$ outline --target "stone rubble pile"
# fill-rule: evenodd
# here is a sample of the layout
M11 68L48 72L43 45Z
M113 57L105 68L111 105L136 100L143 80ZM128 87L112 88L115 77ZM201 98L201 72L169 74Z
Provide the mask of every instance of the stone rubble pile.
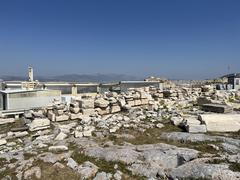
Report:
M185 87L168 89L163 91L155 87L135 88L123 93L110 92L99 94L94 97L86 96L72 98L71 103L57 102L51 107L28 111L21 117L22 127L14 127L20 120L16 118L0 116L0 127L10 127L7 131L0 131L0 157L6 157L9 161L14 158L18 160L16 164L9 162L11 167L16 167L18 179L28 178L33 175L39 179L43 176L40 168L32 163L37 159L52 164L52 167L65 168L66 166L75 172L83 178L105 179L123 179L123 174L118 167L117 162L123 163L132 174L151 178L188 178L196 175L197 178L214 178L220 176L230 179L235 179L239 178L239 173L231 171L228 166L224 164L219 165L207 163L213 158L208 154L207 158L199 157L199 150L179 147L162 143L137 145L131 144L126 142L121 146L113 144L113 142L101 142L107 137L125 137L135 139L134 135L121 133L126 129L148 136L148 130L152 129L162 132L158 139L187 143L212 142L207 145L217 151L215 155L228 158L227 163L237 162L235 156L240 159L239 154L240 143L238 139L220 136L210 136L203 133L210 132L240 132L240 113L236 110L240 92L217 91L209 85L198 88ZM88 160L79 163L71 156L73 145L78 147L79 155L104 161L116 162L113 173L100 172L98 166ZM163 132L170 126L186 132ZM23 152L31 152L35 158L24 159ZM7 164L4 168L0 167L0 172L9 167ZM202 175L198 170L202 170Z

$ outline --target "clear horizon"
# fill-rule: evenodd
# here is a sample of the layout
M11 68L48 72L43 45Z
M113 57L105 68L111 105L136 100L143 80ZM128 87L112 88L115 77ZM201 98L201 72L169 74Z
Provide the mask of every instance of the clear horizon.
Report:
M155 1L138 0L126 1L97 0L84 1L44 0L38 1L22 0L0 1L0 75L26 76L28 66L34 66L35 76L51 76L69 74L111 74L124 74L139 77L146 77L152 75L165 77L171 79L208 79L218 77L230 73L240 72L240 1L234 0L211 0L193 1L189 0Z

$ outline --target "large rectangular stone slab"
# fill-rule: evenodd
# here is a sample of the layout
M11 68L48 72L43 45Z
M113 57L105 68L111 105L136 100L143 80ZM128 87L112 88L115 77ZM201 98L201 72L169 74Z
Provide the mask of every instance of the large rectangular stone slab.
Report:
M50 120L46 118L44 119L40 119L41 118L37 119L34 119L29 125L29 130L32 131L36 131L49 128L50 126Z
M57 116L56 117L56 121L61 122L61 121L65 121L69 120L69 115L63 114L65 115Z
M203 104L202 106L202 110L207 112L222 113L227 113L231 112L232 109L228 106L219 104Z
M212 132L236 132L240 130L240 114L202 114L204 115L200 115L199 118L205 125L206 123L207 131Z
M199 125L189 124L191 125L187 125L186 128L187 132L192 133L206 133L207 132L206 125Z
M15 121L15 119L14 118L10 118L2 119L0 117L0 125L12 123L16 122Z

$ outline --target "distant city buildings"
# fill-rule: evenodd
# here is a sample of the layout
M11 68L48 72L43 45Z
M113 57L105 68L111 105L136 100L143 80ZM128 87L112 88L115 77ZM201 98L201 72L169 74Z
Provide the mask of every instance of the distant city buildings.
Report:
M228 84L231 84L235 90L239 90L240 88L240 74L231 74L227 76L228 78Z

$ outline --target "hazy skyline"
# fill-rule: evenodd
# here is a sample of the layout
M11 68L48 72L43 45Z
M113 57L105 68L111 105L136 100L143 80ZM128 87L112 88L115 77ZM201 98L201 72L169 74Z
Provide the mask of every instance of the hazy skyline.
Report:
M68 74L94 74L98 73L107 74L111 73L132 75L140 77L155 75L163 76L174 79L201 79L217 77L228 73L228 65L232 72L240 72L240 0L203 0L199 1L185 0L158 1L128 0L115 1L111 0L68 1L62 0L24 0L20 1L16 0L7 1L1 0L0 5L0 75L26 75L28 65L34 67L36 75L49 76Z

